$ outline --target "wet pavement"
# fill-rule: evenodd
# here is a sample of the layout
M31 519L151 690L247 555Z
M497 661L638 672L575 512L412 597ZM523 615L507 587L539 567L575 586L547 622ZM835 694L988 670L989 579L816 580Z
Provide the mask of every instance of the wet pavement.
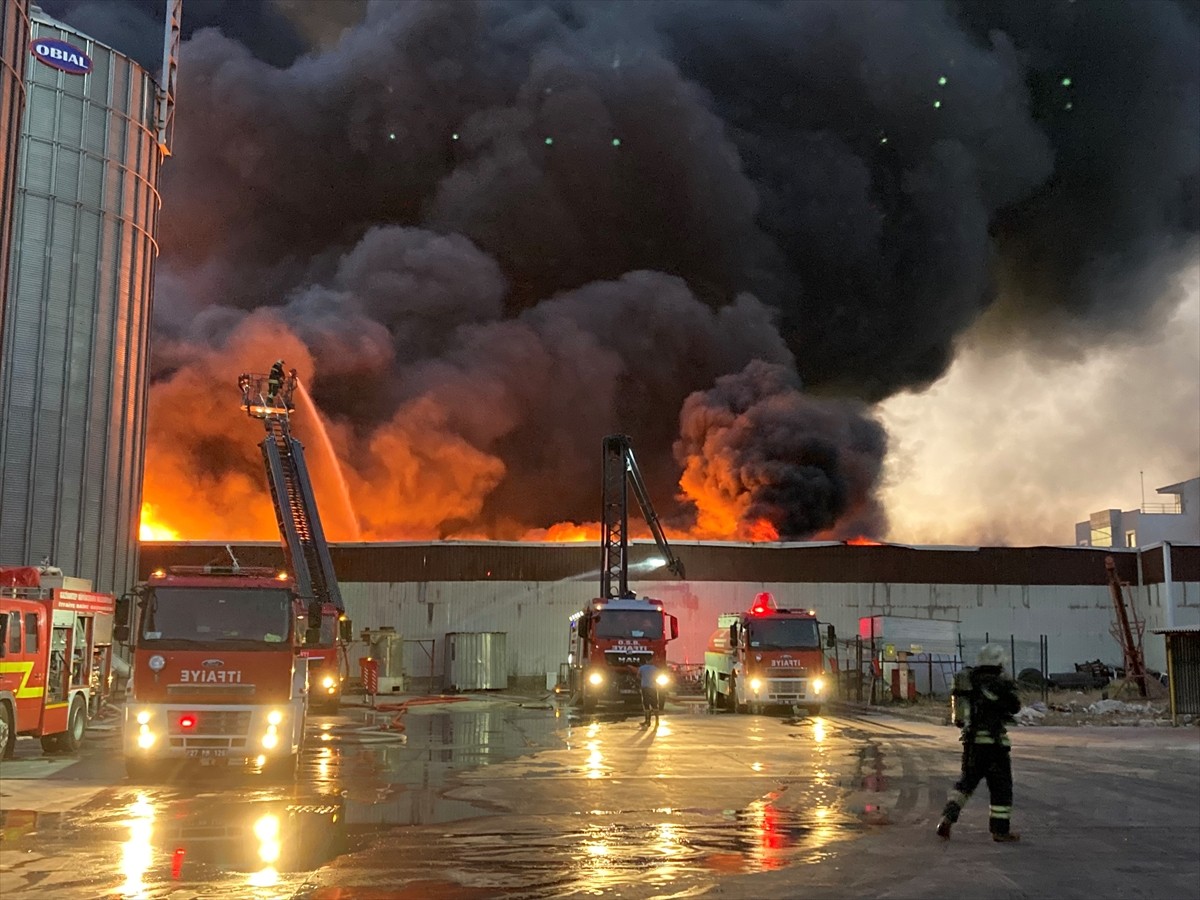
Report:
M421 699L383 712L348 707L338 716L314 718L296 783L273 783L257 774L195 768L152 784L129 784L119 759L118 718L100 723L78 759L43 758L35 740L18 741L18 759L0 764L0 897L213 898L392 898L747 897L969 897L1200 896L1200 729L1039 728L1015 730L1016 828L1025 832L1021 845L997 846L986 838L986 793L973 799L949 844L931 834L959 759L952 729L848 710L818 718L709 714L696 703L676 703L647 729L638 715L607 714L581 719L553 704L507 694Z

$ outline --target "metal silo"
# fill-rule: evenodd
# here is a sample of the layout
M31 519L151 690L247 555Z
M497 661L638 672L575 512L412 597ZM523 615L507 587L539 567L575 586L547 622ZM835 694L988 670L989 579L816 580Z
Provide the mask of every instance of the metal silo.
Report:
M148 336L158 210L160 157L156 137L156 87L148 72L126 56L49 17L35 6L31 11L32 35L26 61L26 107L22 127L11 243L10 286L0 358L0 561L36 563L46 558L69 574L93 580L97 589L124 591L134 582L147 407Z
M18 141L25 96L24 80L30 34L28 0L4 0L0 5L0 337L3 333L3 315L5 290L7 285L8 253L14 194Z

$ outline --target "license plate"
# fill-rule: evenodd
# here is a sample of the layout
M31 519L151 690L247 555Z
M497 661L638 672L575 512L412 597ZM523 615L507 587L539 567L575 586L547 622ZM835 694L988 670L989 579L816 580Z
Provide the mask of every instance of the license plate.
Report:
M190 748L185 752L189 758L212 759L228 757L228 748Z

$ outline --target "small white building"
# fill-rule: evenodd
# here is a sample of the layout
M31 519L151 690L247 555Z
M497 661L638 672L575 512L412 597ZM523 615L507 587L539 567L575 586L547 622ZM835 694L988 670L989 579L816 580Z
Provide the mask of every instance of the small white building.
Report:
M1200 543L1200 476L1190 480L1158 488L1156 493L1164 498L1161 502L1144 504L1139 508L1131 510L1107 509L1091 513L1088 520L1075 524L1075 542L1077 546L1098 547L1144 547L1164 541L1175 543Z

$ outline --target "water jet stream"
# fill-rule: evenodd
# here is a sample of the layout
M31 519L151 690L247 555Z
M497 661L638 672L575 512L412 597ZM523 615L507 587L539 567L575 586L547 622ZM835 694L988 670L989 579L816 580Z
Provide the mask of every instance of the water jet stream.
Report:
M297 386L300 396L311 414L323 452L330 463L338 487L339 497L343 507L344 517L351 529L351 540L361 541L361 531L353 506L348 485L341 464L331 440L320 412L312 400L303 383L298 381Z

